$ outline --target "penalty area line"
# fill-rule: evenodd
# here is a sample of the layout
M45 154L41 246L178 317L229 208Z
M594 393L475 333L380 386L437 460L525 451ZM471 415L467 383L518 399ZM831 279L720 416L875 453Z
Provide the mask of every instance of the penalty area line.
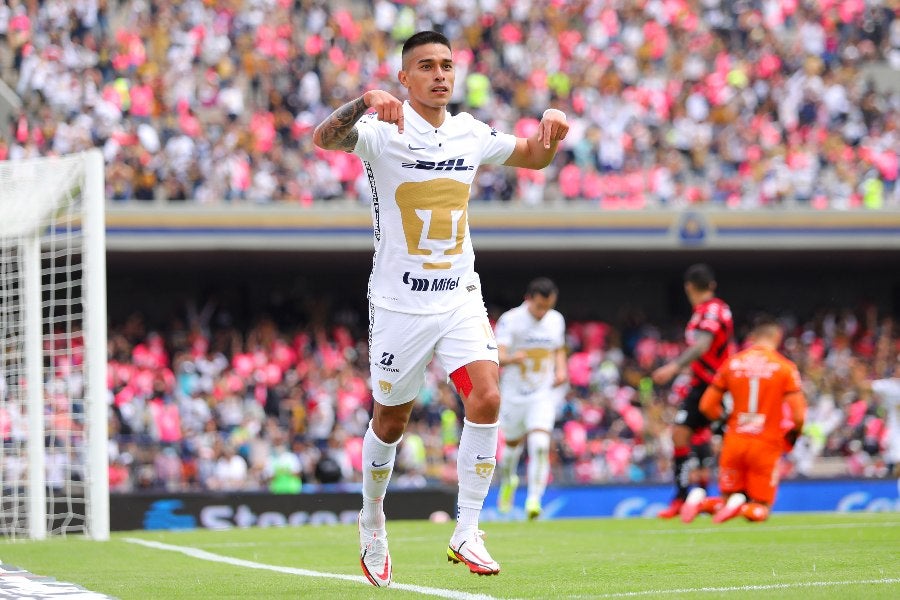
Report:
M180 546L136 538L123 538L123 541L159 550L177 552L196 559L225 564L252 569L263 570L305 577L312 577L341 580L364 584L368 586L373 585L363 576L321 572L298 568L272 565L217 554L189 546ZM454 600L499 600L489 595L471 593L392 582L389 589L396 589Z
M900 584L900 578L883 578L879 579L848 581L827 581L774 584L766 584L739 586L707 587L672 589L661 589L601 594L590 598L621 598L675 594L743 592L756 591L766 591L787 589L812 588L857 585Z

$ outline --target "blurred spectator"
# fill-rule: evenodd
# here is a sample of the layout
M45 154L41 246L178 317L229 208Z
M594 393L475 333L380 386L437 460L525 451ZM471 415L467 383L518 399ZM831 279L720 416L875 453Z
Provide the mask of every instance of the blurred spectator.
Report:
M246 460L236 453L235 447L228 443L223 443L218 449L218 457L215 462L214 470L207 483L210 489L222 491L232 491L246 489L252 482L247 479L248 467Z
M170 446L164 446L154 457L153 465L155 469L157 480L157 485L167 491L178 491L182 489L183 465L174 447Z
M130 457L124 454L115 457L110 463L109 470L109 488L111 492L117 493L132 492L133 485L131 479L131 473L129 469Z
M271 438L272 448L266 463L264 477L268 482L269 491L276 494L295 494L301 491L302 486L300 458L287 447L285 434L278 430Z

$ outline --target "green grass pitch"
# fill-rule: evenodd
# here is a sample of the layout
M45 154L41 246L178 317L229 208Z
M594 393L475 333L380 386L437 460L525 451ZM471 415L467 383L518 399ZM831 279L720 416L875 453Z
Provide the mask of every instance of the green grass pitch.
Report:
M92 542L76 537L38 542L19 541L0 544L0 561L125 600L166 599L352 599L434 597L466 599L553 598L779 598L900 599L900 513L777 514L761 525L736 520L717 526L701 515L693 524L647 519L607 519L485 523L488 547L503 569L498 577L480 577L447 562L445 550L453 524L395 520L387 525L394 568L394 586L381 590L364 583L359 569L356 527L350 526L114 533L110 542Z

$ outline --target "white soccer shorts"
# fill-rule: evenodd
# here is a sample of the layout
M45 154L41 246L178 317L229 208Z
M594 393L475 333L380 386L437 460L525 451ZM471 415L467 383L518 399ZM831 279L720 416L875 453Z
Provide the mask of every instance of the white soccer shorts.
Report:
M565 392L565 386L539 390L529 395L505 394L501 389L501 403L499 419L500 429L505 439L510 440L517 440L523 438L529 431L540 430L551 432L554 427L557 408Z
M370 367L374 399L385 406L397 406L415 399L425 383L425 369L435 356L448 375L459 368L477 360L489 360L499 364L497 346L483 301L479 298L448 312L430 315L399 313L375 306L370 306Z

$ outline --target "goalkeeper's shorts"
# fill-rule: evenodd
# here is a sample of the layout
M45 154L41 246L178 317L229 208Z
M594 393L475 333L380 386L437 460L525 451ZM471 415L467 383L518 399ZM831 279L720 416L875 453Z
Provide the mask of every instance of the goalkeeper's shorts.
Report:
M780 448L764 441L726 434L719 460L719 490L724 494L743 492L750 500L771 505L774 501L779 480L779 461L782 453Z

